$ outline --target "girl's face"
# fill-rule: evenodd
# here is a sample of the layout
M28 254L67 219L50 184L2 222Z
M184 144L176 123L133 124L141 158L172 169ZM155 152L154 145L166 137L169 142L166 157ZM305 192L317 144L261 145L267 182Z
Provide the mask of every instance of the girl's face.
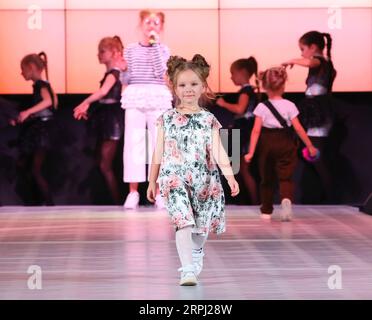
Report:
M235 68L233 68L230 70L231 74L231 79L235 85L239 86L240 85L246 84L247 80L247 76L245 70L239 70Z
M31 80L35 77L36 67L34 64L30 63L28 64L21 64L21 74L24 78L26 81Z
M181 100L181 104L186 105L194 105L192 106L198 105L199 99L205 90L203 83L199 77L194 71L189 69L179 73L175 90L177 97Z
M99 47L98 50L98 55L99 63L104 64L110 63L114 57L114 51L109 49L106 47Z
M304 58L311 59L309 58L313 57L317 50L315 49L317 49L316 45L313 44L309 45L304 44L300 42L299 43L299 47L301 51L301 56Z
M153 14L146 16L141 22L141 27L142 31L147 38L151 38L150 37L154 31L157 35L158 34L161 32L162 28L163 24L162 26L161 18L155 14Z

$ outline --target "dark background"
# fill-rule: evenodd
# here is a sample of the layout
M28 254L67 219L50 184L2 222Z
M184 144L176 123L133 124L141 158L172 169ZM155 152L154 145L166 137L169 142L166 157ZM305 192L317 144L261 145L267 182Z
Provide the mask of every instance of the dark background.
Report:
M334 93L336 122L329 139L329 147L324 156L329 165L334 185L332 199L326 202L323 196L323 192L318 177L308 164L300 160L295 173L296 189L296 203L309 204L320 204L324 203L357 205L362 203L372 191L372 150L371 146L372 138L372 92L359 93ZM59 108L56 113L53 148L49 152L44 168L44 172L51 187L56 205L109 205L113 203L95 160L95 146L96 138L94 132L90 130L89 122L73 120L72 109L80 103L87 95L69 95L59 95ZM39 205L38 195L33 186L25 183L18 173L16 164L18 153L15 141L18 133L18 127L0 126L0 205ZM115 164L115 169L124 201L129 185L122 183L122 151L123 141L120 141ZM227 202L233 204L249 204L249 197L241 185L242 192L237 198L231 199L225 180L223 178ZM226 110L212 106L211 110L226 128L232 120L232 115ZM29 107L30 95L0 95L7 100L14 102L20 106ZM284 97L296 103L304 97L302 93L288 93ZM147 183L140 183L141 205L147 205L145 198ZM225 94L226 100L232 101L236 98L236 94ZM257 171L253 170L258 179Z

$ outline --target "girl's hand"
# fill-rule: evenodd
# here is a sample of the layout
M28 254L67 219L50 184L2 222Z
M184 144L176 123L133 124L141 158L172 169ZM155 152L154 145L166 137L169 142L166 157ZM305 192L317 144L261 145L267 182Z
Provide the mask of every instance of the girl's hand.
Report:
M236 181L234 177L233 177L229 179L228 178L228 183L231 190L231 196L235 197L235 196L239 194L240 190L239 189L239 185L237 181Z
M308 147L309 152L311 156L311 157L315 157L317 155L318 151L319 150L312 145Z
M249 161L250 163L253 157L253 153L249 153L245 155L244 156L245 162L249 163Z
M216 100L216 104L222 107L224 107L225 101L223 98L219 98Z
M20 111L17 121L19 123L23 123L30 115L30 113L26 110L21 112Z
M284 62L281 64L283 67L288 67L289 65L290 69L292 69L294 64L293 63L291 60L290 61Z
M78 120L85 119L83 120L87 120L88 116L87 115L87 110L88 110L90 105L88 103L84 102L82 103L74 109L74 118Z
M148 188L147 191L147 198L150 202L154 203L155 202L156 190L156 182L149 182Z

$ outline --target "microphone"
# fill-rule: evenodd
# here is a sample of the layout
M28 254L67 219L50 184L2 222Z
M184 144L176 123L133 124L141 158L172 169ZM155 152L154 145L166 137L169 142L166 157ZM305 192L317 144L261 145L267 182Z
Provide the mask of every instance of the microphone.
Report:
M157 43L158 37L157 33L155 31L151 31L150 33L149 42L150 45L153 45Z

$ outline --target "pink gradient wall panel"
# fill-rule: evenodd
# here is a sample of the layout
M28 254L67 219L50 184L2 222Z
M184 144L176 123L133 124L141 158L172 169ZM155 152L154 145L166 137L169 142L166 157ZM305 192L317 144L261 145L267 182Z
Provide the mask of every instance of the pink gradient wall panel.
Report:
M135 11L112 11L108 10L100 11L72 11L67 11L66 16L66 54L67 80L67 93L89 93L99 88L99 82L102 78L106 70L104 65L100 65L97 58L98 44L102 37L118 35L122 40L125 45L130 39L126 30L129 26L134 28L138 23Z
M98 88L100 80L103 76L105 70L103 65L99 65L97 57L97 47L100 39L105 36L119 35L125 45L139 41L141 35L137 10L119 11L104 10L106 11L67 11L67 38L66 44L67 52L67 92L72 93L88 93ZM218 90L218 16L216 10L183 10L162 11L165 13L165 22L162 40L171 50L171 54L181 55L191 59L192 55L196 53L202 53L213 67L211 72L210 85L214 90ZM206 28L199 28L204 24Z
M303 33L312 30L317 30L330 33L333 38L332 58L338 73L334 86L334 91L372 91L371 49L372 29L371 9L342 9L342 24L341 29L329 29L327 23L329 16L326 9L288 9L284 10L270 9L237 9L233 10L222 10L220 23L221 37L221 66L220 70L221 82L220 90L224 92L237 91L230 79L230 65L234 60L252 55L256 57L261 70L271 66L278 65L282 62L292 58L300 57L300 51L298 47L298 40ZM289 80L286 91L304 91L307 68L295 67L289 71Z
M218 12L215 10L175 10L168 13L165 10L167 23L164 33L164 39L171 49L171 54L183 56L190 60L194 54L199 53L203 55L211 66L211 70L210 77L208 81L212 90L219 91L219 73L218 18Z
M50 80L56 92L61 93L65 93L65 65L64 22L64 12L59 10L45 11L42 12L41 29L28 29L28 21L30 14L25 10L0 10L0 44L1 48L0 59L0 68L1 72L0 81L0 93L5 93L20 94L32 92L32 86L31 82L26 82L20 73L20 61L26 54L44 51L47 53L49 62L49 74Z
M103 65L99 65L97 57L97 44L102 37L117 35L121 37L125 45L139 40L141 36L138 14L142 4L164 11L166 18L162 40L170 49L172 53L190 58L196 53L202 53L212 66L210 80L210 84L213 90L223 92L232 92L237 91L230 78L229 65L236 59L253 55L257 58L261 70L292 58L299 57L298 40L303 33L312 30L317 30L330 33L333 38L332 57L338 73L334 86L334 91L372 91L372 5L363 0L351 1L346 0L335 2L340 4L336 26L329 22L335 10L326 7L331 1L324 2L286 1L267 0L259 2L239 0L227 1L208 0L200 4L197 0L187 1L157 1L143 0L136 2L129 0L92 1L88 0L58 0L54 1L42 0L1 0L0 7L0 93L31 93L31 85L21 77L19 63L23 56L32 52L46 51L48 55L50 80L57 93L89 93L97 89L105 70ZM306 68L294 67L289 73L288 91L303 92L305 88ZM42 19L41 29L31 29L28 23L36 7Z

